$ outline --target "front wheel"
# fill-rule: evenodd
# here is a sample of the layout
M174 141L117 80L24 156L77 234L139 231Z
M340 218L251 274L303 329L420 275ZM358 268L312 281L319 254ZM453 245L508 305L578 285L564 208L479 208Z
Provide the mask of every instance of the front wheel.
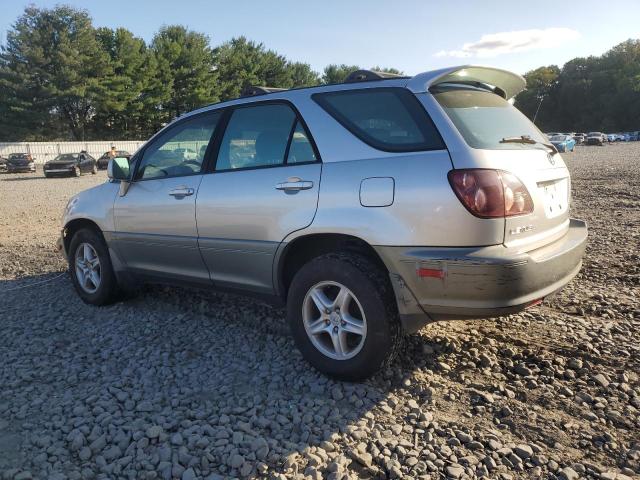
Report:
M101 236L92 229L81 229L74 234L71 240L69 250L69 262L70 272L74 286L78 294L85 303L96 305L107 305L116 300L119 290L107 248Z
M402 340L402 334L394 296L386 273L372 262L359 254L332 253L318 257L304 265L296 274L291 284L287 302L287 316L294 339L303 356L313 367L326 374L342 380L355 381L365 379L379 370L393 358Z

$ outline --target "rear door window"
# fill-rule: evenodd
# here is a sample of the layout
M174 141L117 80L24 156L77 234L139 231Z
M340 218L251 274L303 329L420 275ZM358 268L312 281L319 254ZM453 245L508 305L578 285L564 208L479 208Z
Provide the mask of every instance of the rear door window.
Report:
M216 171L232 170L283 165L289 141L296 119L296 114L289 106L282 104L267 104L236 108L230 118L222 140L215 168Z
M297 121L291 138L287 159L287 164L315 162L317 159L313 148L306 131L300 121Z
M341 124L360 139L369 145L380 150L394 152L404 152L443 149L444 144L434 125L424 109L412 93L402 88L370 88L366 89L339 91L315 94L311 97Z

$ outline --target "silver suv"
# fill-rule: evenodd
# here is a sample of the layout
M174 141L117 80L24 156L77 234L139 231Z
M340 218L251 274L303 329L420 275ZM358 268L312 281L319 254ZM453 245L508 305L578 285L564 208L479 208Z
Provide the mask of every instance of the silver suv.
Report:
M569 218L570 178L563 160L545 136L507 100L526 87L522 76L494 68L461 66L405 77L389 76L367 71L354 72L343 84L288 90L253 88L242 98L209 106L180 117L157 133L129 160L116 158L108 166L110 181L72 197L65 209L60 247L68 259L75 288L85 302L103 306L145 281L220 288L265 296L286 304L288 321L301 354L318 370L342 379L363 379L380 369L399 347L403 334L414 332L426 323L443 319L489 317L508 314L535 305L570 281L580 269L587 236L585 223Z

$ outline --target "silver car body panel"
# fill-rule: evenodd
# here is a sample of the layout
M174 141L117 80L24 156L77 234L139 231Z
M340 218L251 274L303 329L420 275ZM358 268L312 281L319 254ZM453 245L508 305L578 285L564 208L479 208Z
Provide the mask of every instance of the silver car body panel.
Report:
M209 274L198 247L198 237L195 214L195 201L199 185L202 179L202 175L194 175L173 178L144 180L131 183L126 195L116 197L114 208L115 226L112 241L128 269L134 273L152 276L165 276L175 280L181 279L198 282L209 283ZM194 194L183 197L170 196L171 191L182 187L194 190Z
M457 199L446 179L447 173L452 168L450 159L446 150L405 154L389 154L381 157L345 162L329 162L323 165L322 179L318 209L313 223L306 229L292 233L286 240L291 241L302 235L332 233L340 233L360 238L371 245L418 246L422 245L445 246L491 245L502 243L504 223L502 219L482 219L472 216ZM386 207L367 208L361 204L359 192L362 180L374 176L394 178L395 190L393 203ZM464 230L460 230L461 223L465 225ZM313 122L309 125L313 132Z
M245 288L266 293L273 293L272 266L277 248L287 235L310 225L316 212L322 167L319 163L221 172L204 175L197 197L196 210L200 251L211 275L211 279L216 285L231 288ZM277 184L297 179L312 183L311 189L285 191L276 189Z
M66 226L75 220L90 220L95 223L102 232L114 232L114 226L113 204L120 187L118 183L110 182L106 182L89 189L82 191L70 198L64 211L61 225Z

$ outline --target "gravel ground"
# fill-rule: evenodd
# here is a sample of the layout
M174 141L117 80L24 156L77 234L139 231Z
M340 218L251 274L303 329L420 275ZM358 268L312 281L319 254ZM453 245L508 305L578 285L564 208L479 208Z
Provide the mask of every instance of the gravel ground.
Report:
M582 147L565 156L573 175L574 215L590 222L590 239L583 271L564 291L543 305L523 313L493 320L431 324L409 339L405 349L390 368L363 384L336 383L314 372L304 363L287 332L281 311L242 297L149 286L138 298L103 309L84 305L75 294L61 259L53 251L61 212L69 195L105 179L105 175L45 180L40 174L0 176L0 478L22 480L33 478L176 478L180 479L242 477L293 478L496 478L623 479L640 477L640 142L599 147Z

